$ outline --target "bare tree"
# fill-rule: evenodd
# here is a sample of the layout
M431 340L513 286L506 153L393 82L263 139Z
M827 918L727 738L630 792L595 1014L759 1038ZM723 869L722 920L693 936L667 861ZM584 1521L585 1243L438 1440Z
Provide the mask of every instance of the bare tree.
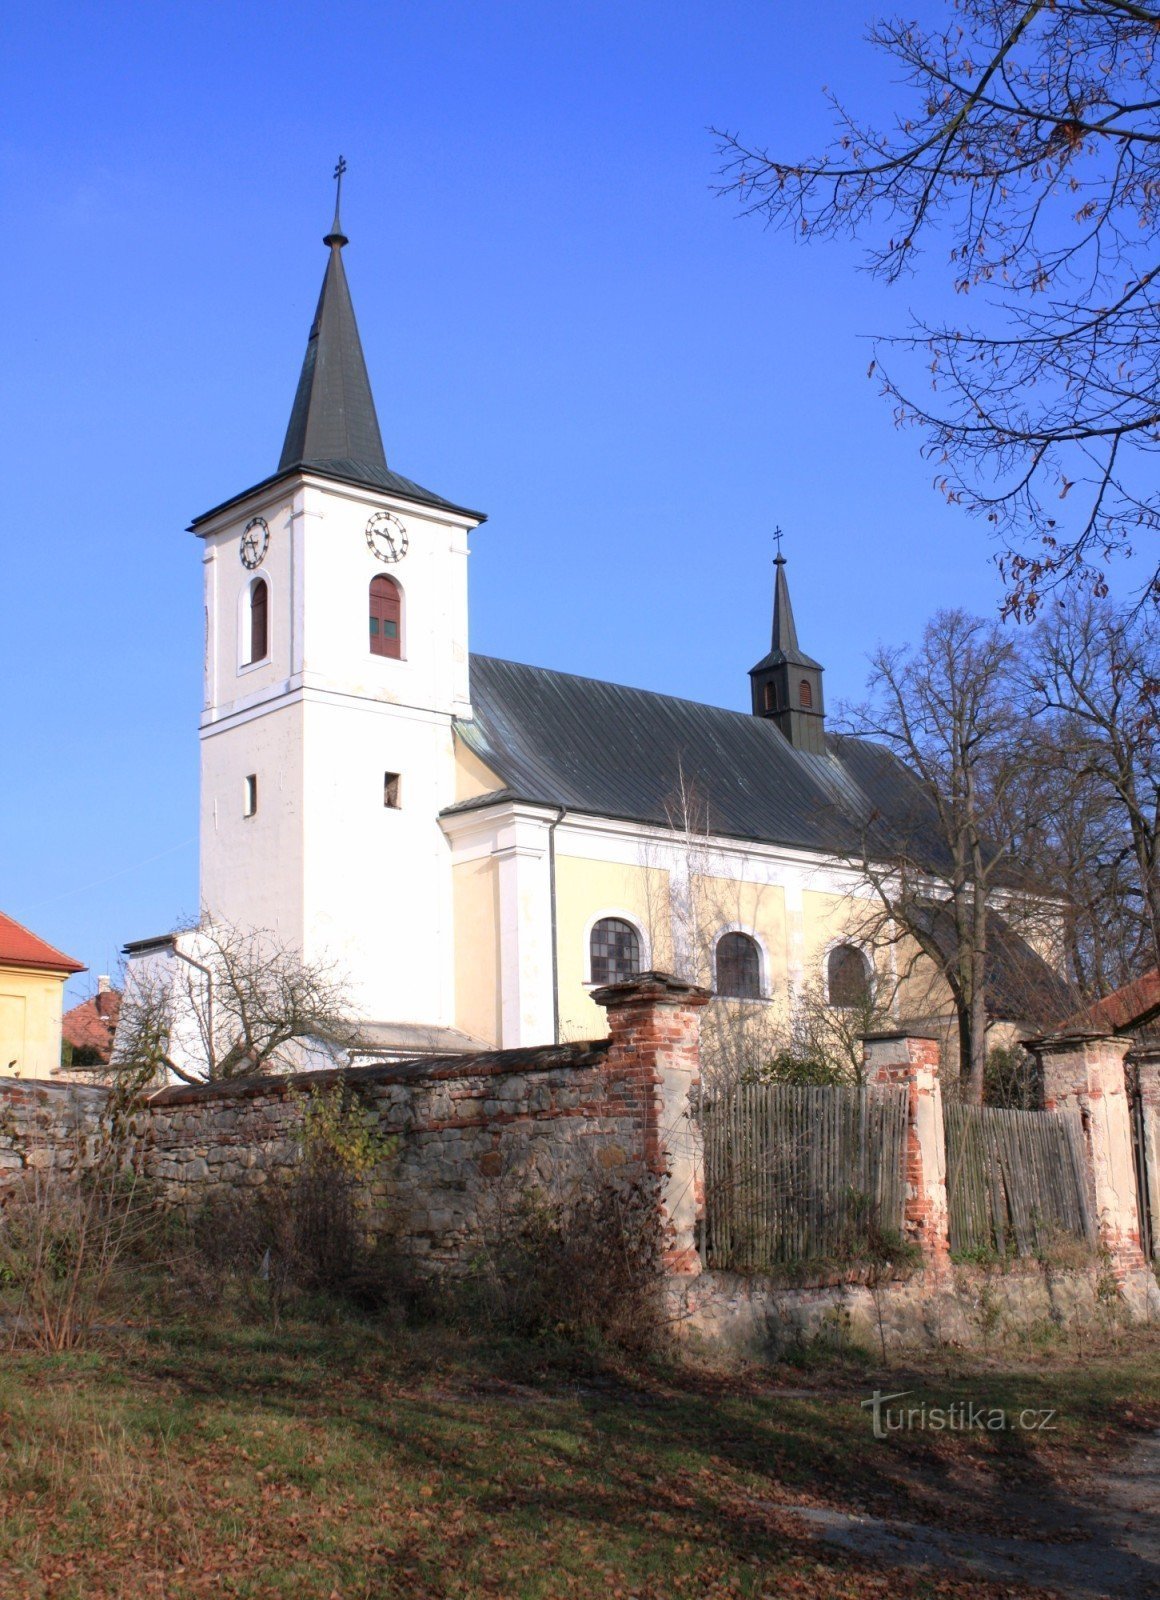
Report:
M1075 980L1095 999L1160 962L1160 626L1151 608L1132 612L1089 599L1072 606L1052 608L1034 633L1023 673L1033 736L1026 756L1035 792L1031 799L1041 837L1035 852L1067 905L1068 960Z
M677 785L664 804L670 836L661 843L646 840L641 852L641 864L646 868L646 920L651 948L671 944L674 972L685 980L716 989L716 946L722 932L746 926L760 910L763 887L744 861L733 860L728 875L723 871L714 842L711 808L705 796L678 765ZM790 1048L791 1026L786 996L774 1000L756 993L748 996L717 996L702 1014L700 1031L702 1072L706 1085L718 1093L743 1080L766 1074L766 1065Z
M988 948L995 905L1011 901L1016 873L1010 845L1001 828L1010 789L1021 772L1019 754L1025 718L1015 690L1017 654L1014 641L1002 627L955 610L939 612L928 626L918 649L879 648L872 659L869 701L849 714L854 732L882 743L913 773L908 802L897 785L890 805L869 818L856 856L849 856L877 900L876 928L862 932L878 946L890 941L911 946L924 954L950 990L956 1014L965 1097L981 1104L986 1063Z
M207 919L175 936L172 958L152 966L132 967L126 973L123 1000L111 1070L146 1082L172 1074L186 1083L215 1081L285 1069L300 1064L301 1056L292 1046L316 1045L336 1059L358 1038L342 978L324 963L310 962L271 933Z
M725 188L745 210L809 238L887 230L869 251L869 269L891 282L914 267L922 245L950 234L949 283L959 297L986 290L974 321L961 314L944 323L914 322L908 336L886 343L923 353L938 399L918 400L885 374L884 387L902 420L921 424L943 493L987 517L1005 541L1009 608L1032 614L1045 586L1082 571L1103 594L1105 578L1093 562L1160 528L1160 497L1151 458L1160 448L1160 272L1156 259L1160 172L1160 6L1156 0L946 0L948 17L940 28L895 19L874 24L868 38L901 67L901 103L887 127L868 125L835 99L836 139L822 156L792 161L716 129ZM1160 601L1160 569L1153 569L1152 593Z

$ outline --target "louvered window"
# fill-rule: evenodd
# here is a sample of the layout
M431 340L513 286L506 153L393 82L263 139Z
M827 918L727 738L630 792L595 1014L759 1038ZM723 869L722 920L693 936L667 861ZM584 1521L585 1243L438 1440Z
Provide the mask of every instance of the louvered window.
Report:
M268 586L263 578L253 580L250 593L250 640L249 661L253 663L264 659L268 653Z
M369 631L370 653L396 659L401 658L401 595L398 585L389 576L379 575L371 579L369 595Z

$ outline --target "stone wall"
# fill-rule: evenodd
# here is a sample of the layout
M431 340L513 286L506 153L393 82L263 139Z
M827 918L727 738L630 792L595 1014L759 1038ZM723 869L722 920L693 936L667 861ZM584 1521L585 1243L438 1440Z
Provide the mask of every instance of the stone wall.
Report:
M91 1159L98 1139L107 1093L104 1089L67 1083L48 1083L5 1080L0 1084L0 1185L27 1169L68 1170Z
M395 1149L366 1179L362 1192L371 1229L391 1231L412 1254L443 1270L462 1270L470 1260L495 1209L532 1185L558 1190L610 1171L627 1178L642 1170L642 1116L638 1086L610 1065L608 1041L549 1049L529 1049L241 1082L234 1085L168 1088L148 1103L145 1168L173 1205L191 1210L261 1186L300 1164L302 1123L311 1092L340 1084L368 1114L375 1132L393 1139Z
M606 1182L648 1182L661 1214L666 1266L675 1273L699 1270L695 1232L700 1194L692 1097L697 1085L697 1010L708 994L664 975L650 973L594 993L610 1015L610 1037L598 1041L198 1085L169 1087L151 1094L132 1118L132 1156L171 1206L190 1212L255 1190L298 1169L303 1157L303 1127L313 1092L339 1088L363 1109L370 1129L390 1143L390 1152L362 1182L358 1194L369 1232L391 1234L412 1257L441 1273L463 1272L477 1256L482 1238L533 1189L559 1196ZM76 1158L78 1125L91 1144L107 1091L64 1084L2 1084L0 1088L0 1176L44 1163L68 1166Z
M773 1360L804 1345L855 1346L880 1353L882 1342L891 1356L905 1350L998 1345L1008 1339L1100 1331L1153 1318L1145 1284L1129 1282L1126 1290L1102 1264L1062 1271L1024 1260L995 1270L958 1266L936 1274L928 1269L873 1287L863 1281L785 1289L765 1279L715 1271L671 1285L669 1299L675 1327L690 1343L746 1360Z

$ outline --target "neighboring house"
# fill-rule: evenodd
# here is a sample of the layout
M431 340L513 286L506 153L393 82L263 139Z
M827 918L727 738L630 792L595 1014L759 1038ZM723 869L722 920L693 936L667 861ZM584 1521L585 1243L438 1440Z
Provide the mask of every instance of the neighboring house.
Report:
M69 957L14 920L0 912L0 1076L16 1076L28 1079L47 1079L59 1071L61 1056L63 989L69 978L85 970L82 963Z
M67 1012L62 1019L63 1065L67 1068L92 1068L107 1064L110 1058L121 1002L121 992L113 988L108 975L100 975L97 981L97 992Z
M201 904L207 914L244 927L271 929L306 956L345 968L370 1046L383 1050L524 1045L604 1033L605 1020L589 991L647 967L669 968L708 983L724 998L779 1003L811 986L839 1005L851 1005L877 978L850 911L862 880L848 863L874 829L912 831L926 804L913 776L882 746L826 731L822 666L799 647L783 557L776 560L771 648L748 673L749 712L733 711L469 652L468 541L485 516L426 489L388 467L344 269L339 218L325 239L329 258L280 460L273 474L194 519L203 565L206 636L201 744ZM168 935L127 945L130 973L177 972L190 962L179 941Z

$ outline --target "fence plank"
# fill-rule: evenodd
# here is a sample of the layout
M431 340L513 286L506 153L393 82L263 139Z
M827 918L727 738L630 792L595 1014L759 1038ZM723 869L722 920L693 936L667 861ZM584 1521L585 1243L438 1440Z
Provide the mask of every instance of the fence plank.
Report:
M705 1259L710 1267L749 1272L767 1270L779 1262L855 1259L884 1234L901 1232L904 1198L904 1160L907 1125L906 1089L747 1084L702 1105L705 1157Z
M1082 1136L1076 1113L1017 1110L952 1104L945 1107L951 1250L957 1254L1006 1252L1010 1243L1021 1257L1039 1253L1061 1234L1089 1242L1093 1238L1083 1177Z

